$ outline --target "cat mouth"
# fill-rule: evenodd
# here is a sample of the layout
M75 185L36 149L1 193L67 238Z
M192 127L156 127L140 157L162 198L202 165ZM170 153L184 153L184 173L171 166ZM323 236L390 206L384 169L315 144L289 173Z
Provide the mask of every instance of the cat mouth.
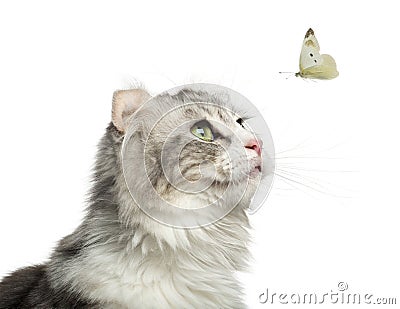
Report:
M251 170L249 174L250 178L255 178L259 176L261 174L262 170L261 165L258 165L256 166L252 169Z

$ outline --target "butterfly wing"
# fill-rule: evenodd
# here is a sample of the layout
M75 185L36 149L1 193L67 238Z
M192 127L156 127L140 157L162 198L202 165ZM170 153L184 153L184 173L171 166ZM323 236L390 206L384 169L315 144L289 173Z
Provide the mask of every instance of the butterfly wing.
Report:
M307 32L304 39L302 48L300 56L300 61L299 65L300 71L297 75L305 78L322 79L332 79L338 76L339 74L337 70L335 61L332 56L324 54L320 56L320 47L312 29L310 28Z
M340 74L337 70L335 60L330 55L324 54L320 56L322 60L320 64L316 65L306 68L301 71L300 72L300 76L305 78L322 79L331 79L335 78Z
M300 55L300 59L299 64L300 72L305 69L309 67L314 66L321 62L321 55L319 54L320 48L319 44L316 38L312 29L310 28L307 32L303 41L303 43Z

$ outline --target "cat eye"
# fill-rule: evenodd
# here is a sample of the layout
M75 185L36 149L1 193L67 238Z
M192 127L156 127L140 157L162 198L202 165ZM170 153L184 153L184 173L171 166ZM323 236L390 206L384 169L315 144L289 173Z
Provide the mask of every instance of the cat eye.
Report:
M194 125L191 128L191 133L195 136L202 140L209 142L213 141L214 139L214 137L213 132L212 132L210 123L207 121L203 120L199 122L198 122Z

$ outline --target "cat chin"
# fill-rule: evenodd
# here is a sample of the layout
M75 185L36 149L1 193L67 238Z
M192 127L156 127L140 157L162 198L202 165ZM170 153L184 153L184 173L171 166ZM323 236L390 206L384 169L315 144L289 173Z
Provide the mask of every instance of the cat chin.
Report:
M253 168L249 173L249 180L252 179L250 180L256 179L260 179L261 175L262 175L261 168L260 166L257 166Z

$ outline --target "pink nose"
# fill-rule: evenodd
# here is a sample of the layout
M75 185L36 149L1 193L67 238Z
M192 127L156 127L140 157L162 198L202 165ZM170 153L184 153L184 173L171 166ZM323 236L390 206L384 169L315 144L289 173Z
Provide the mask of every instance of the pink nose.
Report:
M250 149L252 149L257 152L258 155L261 156L261 152L262 142L255 139L250 139L245 146L245 148Z

